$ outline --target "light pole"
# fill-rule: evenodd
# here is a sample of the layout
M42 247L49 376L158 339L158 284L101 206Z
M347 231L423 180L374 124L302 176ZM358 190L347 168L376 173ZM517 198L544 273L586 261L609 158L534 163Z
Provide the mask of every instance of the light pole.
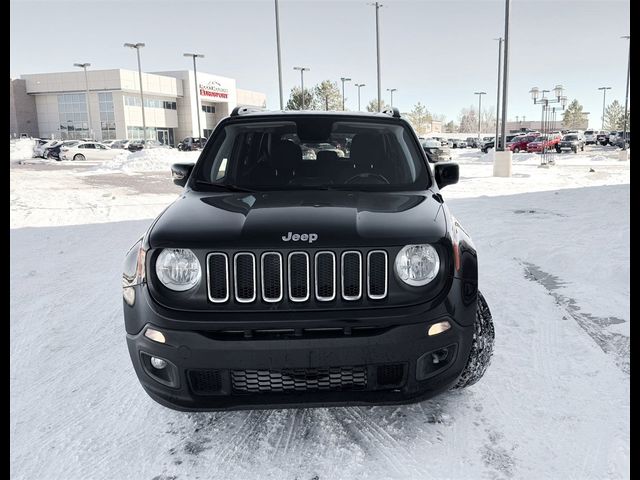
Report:
M299 70L301 75L301 110L304 110L304 72L310 70L310 68L304 67L293 67L294 70Z
M199 96L199 89L197 79L196 58L204 58L204 55L195 53L184 53L183 56L188 57L193 57L194 79L195 96L197 116L198 128L198 138L202 138L202 133L200 119L201 110Z
M629 91L630 69L630 41L629 43L628 64L626 84L625 105L624 118L623 141L623 145L622 149L626 151L627 149L627 136L628 114L628 101ZM630 35L620 36L625 39L630 40Z
M398 90L396 88L392 88L390 89L388 88L385 90L390 92L390 105L393 109L393 92Z
M497 150L499 143L499 136L500 114L500 96L501 84L502 52L502 48L503 38L499 36L498 41L498 64L497 85L496 108L496 127L495 132L494 150Z
M479 99L478 123L478 140L480 140L481 128L481 101L482 95L484 95L487 93L483 91L479 92L474 92L475 95L478 95Z
M282 78L281 55L280 42L279 19L279 15L278 0L275 0L275 12L276 34L277 52L278 72L279 90L279 94L280 110L283 110L283 91Z
M606 87L602 86L604 87L599 87L598 90L602 90L603 92L603 99L602 116L602 120L601 129L604 130L605 113L606 97L606 90L613 88L611 87Z
M505 0L505 18L504 41L504 63L503 74L502 109L502 120L501 133L502 139L499 150L504 152L506 144L505 140L506 136L507 105L508 93L509 62L509 33L510 11L510 0Z
M344 112L345 108L345 99L344 86L345 82L347 82L351 81L351 78L341 77L342 87L342 109Z
M552 99L545 97L544 93L551 92L548 90L540 90L536 87L533 87L529 92L534 103L542 105L541 134L543 138L543 146L541 160L541 165L547 165L548 162L547 157L547 151L546 140L548 140L547 135L547 127L545 120L547 117L549 109L549 104L555 104L559 103L564 111L567 102L567 98L564 94L564 89L562 85L556 85L553 90L555 99Z
M88 118L88 133L90 138L93 139L92 130L92 123L90 110L89 91L88 76L87 71L87 67L92 65L89 63L74 63L74 66L81 68L83 68L84 72L85 79L86 97L86 102Z
M365 86L365 84L355 84L358 90L358 111L361 111L360 95L360 91L361 87Z
M140 58L140 48L144 47L146 43L125 43L124 47L136 49L137 55L138 68L140 88L140 92L142 112L143 134L143 139L146 140L147 136L145 115L143 91L142 76Z
M376 53L377 75L377 96L378 112L380 112L382 103L381 94L381 84L380 51L379 21L379 10L383 5L378 2L373 3L368 4L375 6L375 19L376 41Z

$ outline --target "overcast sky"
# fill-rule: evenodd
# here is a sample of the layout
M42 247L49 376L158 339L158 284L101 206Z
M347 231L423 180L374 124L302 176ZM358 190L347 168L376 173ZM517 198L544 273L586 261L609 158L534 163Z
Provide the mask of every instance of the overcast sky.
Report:
M73 62L90 62L93 69L120 68L137 69L135 52L122 46L124 42L146 42L146 47L141 51L143 71L187 69L191 62L181 54L194 50L205 55L197 67L205 72L236 78L240 88L266 92L268 108L279 108L274 6L274 0L199 1L135 0L120 1L102 0L49 1L13 0L10 6L10 74L15 78L22 74L73 70ZM483 107L495 108L497 65L497 38L504 33L504 0L384 0L380 12L382 89L385 100L389 102L388 88L395 88L394 105L407 112L419 100L432 112L457 120L461 109L478 103L474 91L484 90ZM590 113L590 126L599 128L603 95L598 86L611 86L606 99L624 101L627 63L627 41L618 37L629 33L630 0L511 0L509 119L515 120L516 115L538 120L541 108L532 104L528 91L534 86L551 90L557 83L563 84L570 101L576 97ZM324 80L351 77L354 83L363 83L362 104L376 97L375 8L365 0L322 1L318 0L279 0L285 101L291 88L299 83L299 73L293 70L294 65L312 68L305 75L305 86ZM356 87L346 84L347 109L357 109Z

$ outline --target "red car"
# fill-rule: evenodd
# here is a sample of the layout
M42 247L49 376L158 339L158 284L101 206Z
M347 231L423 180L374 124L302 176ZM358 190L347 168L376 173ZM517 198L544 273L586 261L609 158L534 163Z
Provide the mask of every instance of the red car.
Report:
M519 152L527 149L527 145L531 142L535 140L536 136L526 135L525 136L521 136L513 138L511 142L507 142L506 147L510 150L515 153L519 153Z
M526 151L530 153L537 153L542 152L545 147L548 150L555 148L554 139L547 139L541 136L539 136L532 141L527 144Z

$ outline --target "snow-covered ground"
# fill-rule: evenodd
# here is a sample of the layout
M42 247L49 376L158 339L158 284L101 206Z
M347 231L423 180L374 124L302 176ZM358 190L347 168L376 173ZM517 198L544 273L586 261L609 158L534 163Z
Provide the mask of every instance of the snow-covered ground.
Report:
M480 284L492 310L496 332L495 358L484 379L469 389L408 406L253 411L189 414L171 411L154 403L139 386L129 359L124 338L120 288L122 256L152 219L181 192L170 180L168 165L173 161L193 161L198 155L173 151L172 159L136 157L91 165L65 165L55 162L11 166L10 430L11 452L10 466L12 479L252 479L362 479L403 478L576 479L629 478L629 297L629 182L629 162L620 162L614 149L588 146L584 153L559 155L556 166L540 169L536 155L514 154L513 178L493 178L491 159L475 150L451 150L461 169L461 182L442 190L450 208L473 237L480 255Z

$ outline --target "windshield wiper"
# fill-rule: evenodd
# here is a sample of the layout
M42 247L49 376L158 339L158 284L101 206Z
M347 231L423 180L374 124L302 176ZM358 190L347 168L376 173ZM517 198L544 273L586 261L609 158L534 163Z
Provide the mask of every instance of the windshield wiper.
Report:
M225 191L234 192L238 192L255 193L255 190L235 185L229 184L221 184L213 183L201 180L196 180L197 184L220 189Z

